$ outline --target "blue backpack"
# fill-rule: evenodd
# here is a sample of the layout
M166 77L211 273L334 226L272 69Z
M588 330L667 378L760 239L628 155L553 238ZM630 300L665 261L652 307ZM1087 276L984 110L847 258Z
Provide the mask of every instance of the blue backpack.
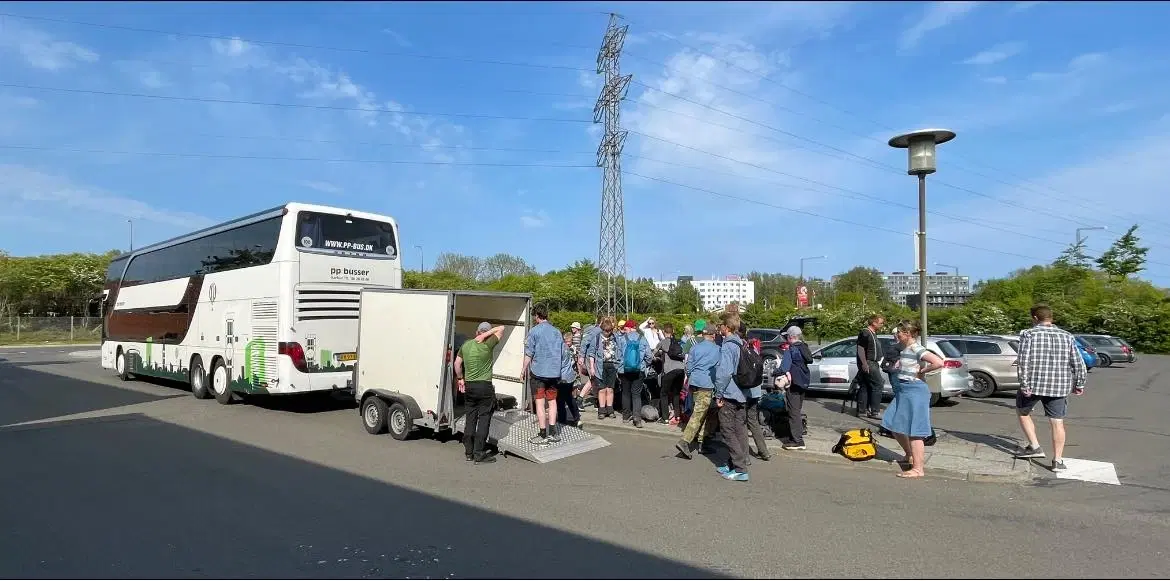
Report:
M627 337L627 340L624 352L623 364L625 373L634 372L641 370L640 343L638 340L632 340Z

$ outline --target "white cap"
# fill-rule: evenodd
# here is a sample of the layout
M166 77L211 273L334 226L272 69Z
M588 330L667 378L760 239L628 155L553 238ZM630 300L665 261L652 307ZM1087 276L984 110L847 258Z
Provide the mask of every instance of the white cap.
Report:
M582 327L581 323L577 322L573 322L571 325L571 328L574 329L580 330Z

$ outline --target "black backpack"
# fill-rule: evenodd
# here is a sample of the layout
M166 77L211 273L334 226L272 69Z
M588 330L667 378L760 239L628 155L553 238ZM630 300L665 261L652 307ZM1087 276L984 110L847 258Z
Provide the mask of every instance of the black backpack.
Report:
M671 337L669 345L667 349L667 356L671 359L677 361L682 361L686 358L683 350L681 341L675 337Z
M733 380L737 386L743 389L753 388L762 384L764 375L763 370L763 362L762 357L751 348L744 344L741 348L740 358L735 372L733 376Z

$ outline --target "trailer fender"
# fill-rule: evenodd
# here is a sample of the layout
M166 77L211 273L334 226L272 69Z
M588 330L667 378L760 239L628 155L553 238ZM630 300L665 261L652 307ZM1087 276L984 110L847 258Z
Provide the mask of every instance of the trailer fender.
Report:
M375 388L366 390L362 397L363 402L368 397L376 396L392 403L396 402L401 403L405 406L411 415L411 421L423 418L422 410L413 397L394 391L386 389ZM358 413L361 414L361 406L358 406Z

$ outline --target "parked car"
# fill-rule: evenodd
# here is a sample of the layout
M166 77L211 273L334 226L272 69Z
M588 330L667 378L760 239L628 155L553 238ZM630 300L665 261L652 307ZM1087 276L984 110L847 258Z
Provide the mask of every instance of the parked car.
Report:
M761 343L761 355L763 359L765 376L770 376L781 361L783 354L783 350L787 348L787 342L786 331L793 326L799 326L808 339L811 328L815 327L818 318L809 316L798 316L789 319L781 329L749 329L747 335L749 339L759 339Z
M1136 361L1137 354L1135 349L1126 341L1119 337L1114 336L1110 338L1112 338L1119 342L1128 355L1127 363L1132 363Z
M1100 367L1109 367L1116 362L1128 363L1134 361L1133 350L1119 339L1108 335L1088 334L1075 335L1096 349Z
M811 380L810 389L820 391L847 392L857 372L856 357L856 337L837 341L813 352L814 361L809 365ZM940 372L940 390L931 396L931 405L946 401L950 398L969 391L973 386L971 375L968 371L967 363L961 352L945 338L928 337L925 347L944 359L944 367ZM883 351L896 340L892 335L878 335L878 341ZM884 393L892 394L892 388L887 377L883 373Z
M981 398L990 396L999 391L1011 391L1019 388L1017 365L1019 342L1018 337L1007 335L934 335L935 339L945 339L965 356L968 368L972 378L973 388L965 394L970 397Z
M1098 365L1099 362L1096 349L1091 345L1087 344L1081 337L1075 337L1075 342L1088 370L1091 370Z

